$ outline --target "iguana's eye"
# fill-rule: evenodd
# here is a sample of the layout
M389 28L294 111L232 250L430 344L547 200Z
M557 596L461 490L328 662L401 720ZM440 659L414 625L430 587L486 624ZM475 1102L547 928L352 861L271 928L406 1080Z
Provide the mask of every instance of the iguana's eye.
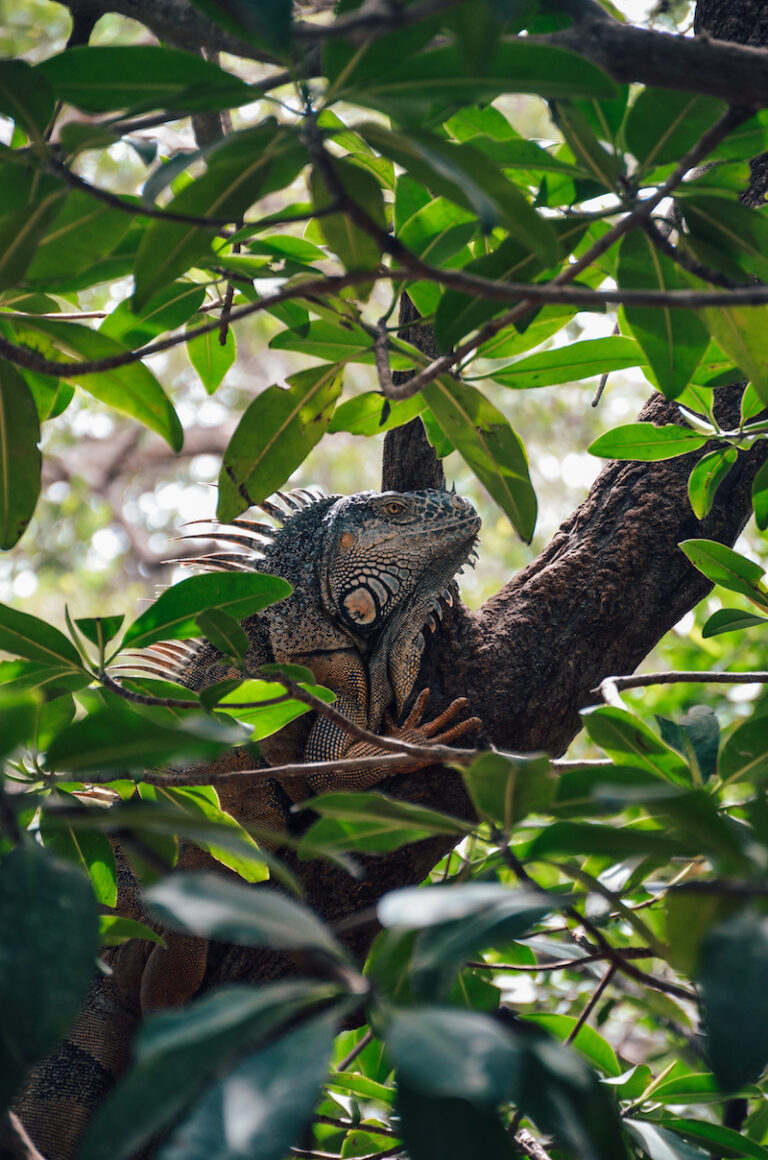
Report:
M385 506L386 513L392 515L397 515L402 513L405 509L405 504L399 501L390 501Z

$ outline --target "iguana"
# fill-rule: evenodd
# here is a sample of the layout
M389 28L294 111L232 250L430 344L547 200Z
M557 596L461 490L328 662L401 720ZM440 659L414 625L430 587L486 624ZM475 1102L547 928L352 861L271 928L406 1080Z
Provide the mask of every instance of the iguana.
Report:
M455 720L468 703L461 697L430 723L421 724L429 690L422 690L402 725L393 725L388 712L401 718L415 685L424 644L423 628L434 629L444 613L441 601L453 604L454 576L474 554L481 521L471 504L453 491L435 490L324 496L300 489L263 502L261 509L281 526L277 528L260 520L238 519L205 535L227 547L191 561L208 569L268 572L290 581L294 592L287 598L242 622L250 644L244 670L255 675L266 662L302 664L311 670L316 680L336 692L336 706L353 724L410 740L446 743L480 726L478 717ZM170 934L166 949L132 941L111 953L112 978L96 982L80 1021L58 1053L38 1067L18 1108L28 1131L48 1160L66 1160L96 1104L125 1065L130 1031L140 1012L185 1001L200 987L205 969L205 943L192 937ZM322 773L307 777L305 783L239 779L220 788L221 805L242 822L284 830L291 825L291 805L306 796L329 789L366 788L394 772L391 767ZM269 765L289 760L325 761L385 752L368 743L355 741L333 721L300 719L260 745ZM197 690L240 673L210 642L155 645L138 666ZM118 911L143 919L134 881L124 865ZM232 751L210 771L254 767L253 755L246 749ZM191 846L180 853L180 864L189 868L205 863L209 856ZM89 1072L90 1091L68 1090L68 1077ZM430 764L404 758L403 771Z

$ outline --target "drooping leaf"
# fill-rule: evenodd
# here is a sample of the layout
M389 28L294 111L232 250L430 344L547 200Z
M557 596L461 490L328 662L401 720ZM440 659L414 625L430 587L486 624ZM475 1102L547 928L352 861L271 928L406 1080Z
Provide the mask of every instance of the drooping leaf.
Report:
M15 545L23 534L34 512L40 490L41 455L39 450L40 428L35 403L27 385L18 371L11 364L0 359L0 549L9 549Z
M758 527L763 531L768 530L768 461L760 467L753 480L752 489L752 501L755 518Z
M133 938L141 939L161 945L165 945L163 938L157 933L139 921L116 915L101 914L100 919L100 939L102 947L119 945Z
M685 218L695 250L701 253L701 258L744 280L751 274L763 280L768 276L768 260L765 255L768 244L768 224L758 211L733 198L698 195L679 199L679 207Z
M329 793L302 803L305 808L310 808L322 816L305 835L299 855L312 858L319 849L336 849L347 852L360 851L371 853L385 853L410 843L439 834L453 835L458 838L466 834L468 826L449 816L413 803L397 801L372 792Z
M152 643L166 639L184 639L199 635L200 631L196 618L198 614L217 607L239 621L290 595L290 585L280 578L263 574L215 573L188 578L168 589L130 625L125 634L122 647L142 648Z
M246 885L231 881L211 873L186 873L169 877L146 892L146 898L152 911L164 924L202 937L254 946L267 946L279 949L308 949L325 953L336 959L346 956L329 929L306 907L272 888L249 889Z
M550 775L550 762L545 755L524 756L514 759L501 753L487 752L476 759L470 767L461 772L475 807L480 817L500 827L507 834L512 826L531 812L545 812L550 803L557 785Z
M320 439L328 426L335 402L341 391L342 372L337 365L308 368L289 377L287 389L274 384L255 398L243 415L225 453L219 484L218 518L226 522L253 504L257 504L282 486L288 477Z
M714 98L679 90L669 90L648 87L642 90L630 109L625 128L627 146L644 171L678 160L689 150L720 117L725 108L724 102Z
M768 608L768 591L762 581L764 570L756 563L725 545L713 541L692 539L682 542L679 546L694 566L713 582L729 590L734 591L746 596L760 607Z
M601 457L624 460L657 461L676 457L698 449L708 442L709 436L676 424L655 425L649 421L626 424L607 432L588 446L589 453Z
M702 628L702 636L706 638L726 632L739 630L756 625L768 623L768 617L763 617L740 609L721 609L711 615Z
M236 345L233 327L227 327L225 344L221 345L219 332L211 331L187 340L186 347L190 361L197 372L208 394L213 394L217 389L235 360L236 354Z
M568 146L584 172L607 190L614 190L620 169L620 157L615 153L610 151L601 143L590 124L588 119L575 102L559 101L553 104L553 114L555 122L562 133Z
M82 665L78 652L68 639L58 629L31 615L0 604L0 649L12 654L59 669L82 670Z
M733 447L721 447L703 456L692 470L688 483L688 492L691 506L698 519L704 519L711 510L719 487L726 477L738 458L738 450Z
M768 996L764 984L765 974L768 969L768 919L755 911L744 910L724 920L709 932L702 945L698 973L703 995L709 1057L713 1072L726 1092L739 1088L742 1084L757 1080L768 1062Z
M93 777L101 771L139 770L177 758L211 760L232 746L243 743L248 738L235 722L226 723L202 714L186 717L174 725L163 723L125 708L104 708L75 722L59 733L50 746L46 755L46 767L52 771L62 770L78 774L90 773Z
M0 758L10 754L22 743L30 741L34 733L39 703L38 698L30 691L12 692L5 685L0 698Z
M711 336L742 371L764 406L768 405L768 318L768 307L743 307L726 305L718 308L704 308L699 312Z
M183 281L169 285L148 301L141 310L135 312L128 298L120 302L101 324L100 331L134 348L140 347L165 332L173 330L182 325L201 305L205 296L205 288L195 283Z
M216 698L215 704L221 708L229 711L239 720L248 724L251 729L250 740L255 741L270 736L298 717L310 711L310 707L303 702L290 698L277 704L267 704L285 693L285 688L278 681L246 680L235 689L224 693ZM300 682L305 691L328 703L335 701L335 694L322 686L315 684L313 679L308 683ZM228 708L231 704L253 702L253 708ZM202 697L203 703L208 702L204 692ZM261 701L268 702L262 706Z
M43 193L22 208L0 214L0 291L16 286L22 279L37 250L39 243L48 230L60 206L65 190L55 187L50 191Z
M419 415L427 405L421 395L415 395L410 399L395 401L386 408L386 402L379 392L370 391L353 397L340 404L335 410L328 429L330 433L344 431L358 435L374 435L402 425Z
M35 73L49 83L56 97L88 112L100 113L128 108L149 110L155 108L176 110L181 112L232 107L253 100L253 92L246 83L201 56L171 48L152 45L110 46L86 46L80 45L53 56L35 67Z
M638 717L626 710L607 705L584 710L581 715L589 737L615 760L621 763L638 766L679 785L690 785L690 774L686 761L659 737Z
M615 1078L622 1074L623 1069L612 1046L587 1023L579 1028L576 1038L570 1041L575 1049L603 1074ZM550 1013L533 1013L525 1016L527 1020L548 1031L556 1038L562 1041L569 1040L579 1020L575 1016Z
M4 858L0 875L0 923L4 933L0 948L0 997L3 1013L3 1032L0 1043L0 1107L6 1107L28 1067L52 1049L73 1023L92 976L98 945L98 909L88 880L81 872L55 858L35 842L25 841Z
M242 663L250 646L247 635L236 619L226 612L217 608L211 608L201 612L195 617L198 627L204 636L221 652L226 656L233 658L238 663Z
M530 543L536 519L536 498L530 480L525 452L521 442L501 412L475 388L446 376L442 376L426 387L423 393L432 412L440 427L504 511L523 540Z
M653 381L668 399L676 398L687 385L708 345L708 334L696 312L663 306L653 308L630 306L624 308L627 321L634 336L644 351L653 374ZM689 288L682 280L678 269L670 259L661 254L641 230L634 230L623 239L619 253L618 282L621 289L646 289L666 292Z
M94 199L91 195L76 189L70 190L44 235L38 242L34 256L26 271L25 283L47 287L90 269L96 259L111 253L128 231L132 220L129 215Z
M719 768L720 775L724 782L745 781L764 776L768 770L768 720L764 714L758 714L740 725L728 738L724 744L720 755Z

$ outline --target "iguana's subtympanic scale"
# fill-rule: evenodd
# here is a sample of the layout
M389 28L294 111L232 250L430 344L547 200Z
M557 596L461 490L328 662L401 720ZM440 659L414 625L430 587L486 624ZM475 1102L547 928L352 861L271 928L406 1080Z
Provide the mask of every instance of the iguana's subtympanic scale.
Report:
M447 742L479 726L479 719L455 720L468 703L459 698L432 722L421 724L427 692L422 690L404 723L395 726L386 714L401 717L415 685L424 642L423 628L433 629L443 614L442 601L452 604L455 574L473 554L481 521L470 503L453 492L432 490L405 493L391 492L326 497L298 490L261 505L280 526L240 518L205 535L228 546L192 562L208 569L257 571L275 574L291 582L291 596L242 622L249 642L244 671L255 676L264 663L300 663L311 670L316 680L337 693L336 706L354 725L415 741ZM141 1011L182 1002L198 989L205 971L205 942L170 931L166 949L135 940L105 953L114 974L96 981L76 1027L54 1055L38 1067L18 1107L26 1127L49 1160L68 1160L89 1116L127 1060L130 1031ZM392 766L357 771L339 771L308 776L305 783L241 779L220 785L221 805L241 821L284 830L291 822L291 802L327 789L366 788L392 773ZM259 745L270 765L288 760L326 761L385 752L372 744L354 741L343 728L325 719L302 718ZM219 680L243 675L211 644L205 641L151 646L151 660L136 666L199 690ZM146 921L129 868L122 860L118 911ZM252 753L237 749L210 766L211 773L254 767ZM191 869L210 857L193 847L184 847L178 864ZM403 772L430 763L404 758Z

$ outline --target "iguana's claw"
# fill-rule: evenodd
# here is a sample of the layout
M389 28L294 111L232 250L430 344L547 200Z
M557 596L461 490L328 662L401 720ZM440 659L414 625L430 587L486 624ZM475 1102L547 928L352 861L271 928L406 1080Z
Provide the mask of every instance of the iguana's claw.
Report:
M446 729L443 728L454 720L458 714L467 709L469 705L468 699L464 697L456 698L438 717L422 725L421 720L430 696L430 688L425 688L419 694L408 716L401 726L397 726L387 717L385 724L390 735L419 743L426 741L436 744L446 744L457 738L482 727L481 719L475 716L456 722Z

